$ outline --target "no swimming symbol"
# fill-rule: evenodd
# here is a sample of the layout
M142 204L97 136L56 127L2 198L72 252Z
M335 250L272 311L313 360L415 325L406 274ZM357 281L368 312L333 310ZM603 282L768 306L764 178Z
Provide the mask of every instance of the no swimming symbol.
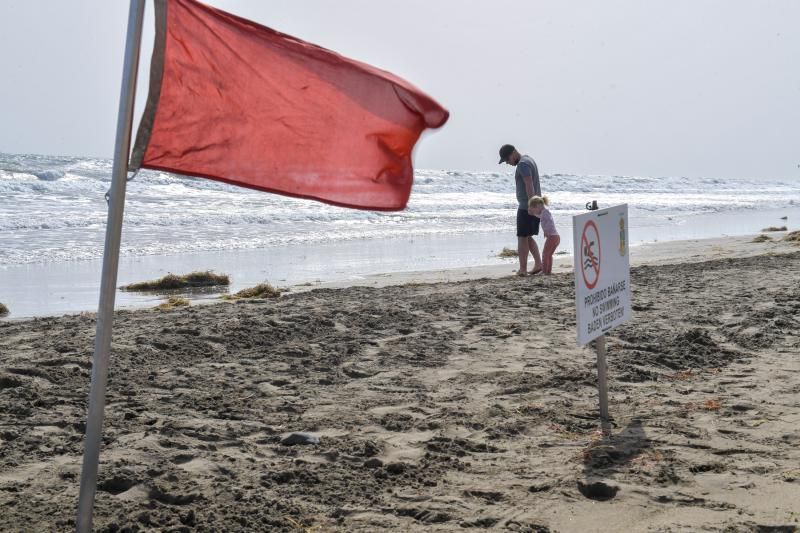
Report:
M599 233L594 221L588 220L584 226L581 239L581 257L582 273L583 279L588 289L593 289L599 280L600 270L601 251Z

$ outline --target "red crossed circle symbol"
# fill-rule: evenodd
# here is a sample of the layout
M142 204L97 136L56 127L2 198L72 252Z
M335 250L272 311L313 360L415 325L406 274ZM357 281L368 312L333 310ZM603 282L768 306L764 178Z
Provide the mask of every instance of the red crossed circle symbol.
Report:
M585 225L582 233L581 242L581 271L585 284L588 289L593 289L599 281L601 253L599 232L593 220L589 220ZM589 231L591 228L594 234L593 236ZM592 247L596 246L596 253Z

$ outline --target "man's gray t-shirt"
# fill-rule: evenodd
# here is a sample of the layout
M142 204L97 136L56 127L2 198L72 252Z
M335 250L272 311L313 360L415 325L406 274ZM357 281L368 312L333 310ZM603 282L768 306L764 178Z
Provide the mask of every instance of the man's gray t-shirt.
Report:
M531 177L534 193L537 196L541 196L541 190L540 186L538 168L534 160L529 155L522 155L516 167L515 177L516 185L516 194L519 205L519 209L528 209L528 195L523 178L527 176Z

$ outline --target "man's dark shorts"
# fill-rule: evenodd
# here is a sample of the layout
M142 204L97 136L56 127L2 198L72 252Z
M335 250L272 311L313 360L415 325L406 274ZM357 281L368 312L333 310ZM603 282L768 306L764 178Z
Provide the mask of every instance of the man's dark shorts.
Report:
M529 215L527 209L518 209L517 214L517 237L528 237L538 235L540 222L539 218L533 215Z

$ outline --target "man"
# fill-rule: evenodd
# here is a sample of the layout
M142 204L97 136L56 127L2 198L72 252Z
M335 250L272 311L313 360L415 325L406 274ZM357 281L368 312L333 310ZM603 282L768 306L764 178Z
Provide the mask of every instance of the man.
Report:
M515 177L516 185L516 196L518 201L517 222L519 268L517 275L523 276L528 275L527 266L527 258L529 251L532 255L534 260L534 267L530 274L536 274L541 272L541 258L538 247L532 236L538 235L540 221L538 217L528 214L528 199L534 196L541 196L538 168L534 160L529 155L520 155L513 145L507 144L501 147L499 151L500 159L499 163L505 163L516 167Z

